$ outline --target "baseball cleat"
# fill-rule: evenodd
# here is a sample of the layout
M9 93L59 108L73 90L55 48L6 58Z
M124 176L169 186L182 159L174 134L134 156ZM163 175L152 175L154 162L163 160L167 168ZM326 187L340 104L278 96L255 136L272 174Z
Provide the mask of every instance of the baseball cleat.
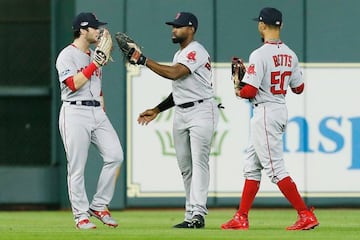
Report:
M306 210L302 211L298 214L298 218L296 222L292 225L286 228L286 230L309 230L313 229L319 225L319 223L314 213L313 214L314 208L310 208L310 210Z
M81 220L76 224L76 228L81 229L95 229L96 227L96 225L92 223L91 223L89 219L85 218L86 219Z
M187 221L184 221L180 223L173 226L173 228L193 228L193 227L192 223Z
M118 224L115 219L112 218L110 212L107 210L102 211L98 211L91 209L89 209L88 212L90 215L95 217L105 224L111 227L115 227L114 228L118 226Z
M227 222L221 225L221 228L225 230L230 230L228 229L237 230L248 230L249 228L249 223L247 215L243 214L240 214L237 212L232 219L231 219Z
M203 216L201 215L196 215L192 217L192 221L191 224L193 227L194 228L204 228L205 226L205 221Z

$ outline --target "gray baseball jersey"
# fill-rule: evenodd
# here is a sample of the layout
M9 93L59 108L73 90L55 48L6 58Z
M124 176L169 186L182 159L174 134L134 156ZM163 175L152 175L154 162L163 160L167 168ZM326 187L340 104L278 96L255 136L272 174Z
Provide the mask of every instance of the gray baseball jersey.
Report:
M210 57L208 53L204 47L199 43L197 41L193 41L187 46L183 49L176 52L172 63L180 63L186 66L191 72L191 74L184 78L173 82L173 96L175 104L177 105L202 99L209 99L214 97L214 93L213 84L211 64Z
M92 57L80 50L73 45L69 45L61 51L59 55L56 63L56 67L58 71L61 93L61 97L62 101L94 100L100 101L102 71L101 67L97 69L92 76L90 81L88 81L81 88L74 92L71 91L63 82L66 78L73 76L82 70L91 63ZM90 55L94 53L90 48Z
M284 104L288 86L293 87L300 86L303 82L302 74L300 70L297 55L285 44L281 42L279 43L267 43L250 54L249 65L246 73L243 79L243 82L247 83L259 89L258 93L254 99L251 99L251 102L256 103L271 102Z

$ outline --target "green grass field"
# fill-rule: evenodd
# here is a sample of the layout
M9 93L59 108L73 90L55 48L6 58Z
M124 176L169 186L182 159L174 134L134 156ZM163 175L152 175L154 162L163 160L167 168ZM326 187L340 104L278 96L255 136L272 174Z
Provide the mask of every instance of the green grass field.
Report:
M206 229L172 229L173 225L183 220L183 209L155 209L153 210L135 210L113 211L113 217L119 221L119 227L114 229L104 225L92 217L93 222L97 225L97 229L89 230L79 230L75 229L71 211L0 211L0 239L9 240L17 239L26 240L55 240L59 239L74 240L88 240L97 239L101 240L120 239L151 239L155 240L166 239L172 240L189 239L223 239L236 239L243 240L254 239L265 240L269 239L284 240L318 240L322 239L331 240L360 239L360 209L315 209L320 225L316 229L309 231L285 231L285 227L296 221L295 211L288 209L253 209L250 213L250 231L221 230L219 226L234 214L235 209L211 209L206 219Z

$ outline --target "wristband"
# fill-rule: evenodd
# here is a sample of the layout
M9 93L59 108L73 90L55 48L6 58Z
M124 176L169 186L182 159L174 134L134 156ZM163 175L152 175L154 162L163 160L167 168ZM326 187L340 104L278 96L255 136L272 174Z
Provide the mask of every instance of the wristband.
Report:
M172 93L170 93L170 95L158 105L156 107L158 108L160 112L162 112L176 105L175 104L174 102Z
M90 79L95 70L98 68L94 62L93 62L89 64L86 68L82 70L82 72L87 79Z

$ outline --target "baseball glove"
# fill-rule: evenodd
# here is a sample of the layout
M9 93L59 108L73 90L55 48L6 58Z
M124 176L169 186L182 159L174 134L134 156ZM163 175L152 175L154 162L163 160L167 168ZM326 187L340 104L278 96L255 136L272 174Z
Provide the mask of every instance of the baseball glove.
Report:
M94 52L94 61L101 66L104 66L108 61L112 59L110 55L113 47L111 35L108 30L104 29L99 38L98 44Z
M137 43L130 37L126 34L121 32L117 32L115 35L115 38L120 49L124 55L125 58L132 64L136 64L145 65L146 61L146 57L142 54L141 50Z
M242 80L246 72L246 68L244 62L243 64L243 60L237 57L233 57L232 59L231 66L231 70L232 78L234 85L235 90L236 92L242 89L245 85L245 84Z

